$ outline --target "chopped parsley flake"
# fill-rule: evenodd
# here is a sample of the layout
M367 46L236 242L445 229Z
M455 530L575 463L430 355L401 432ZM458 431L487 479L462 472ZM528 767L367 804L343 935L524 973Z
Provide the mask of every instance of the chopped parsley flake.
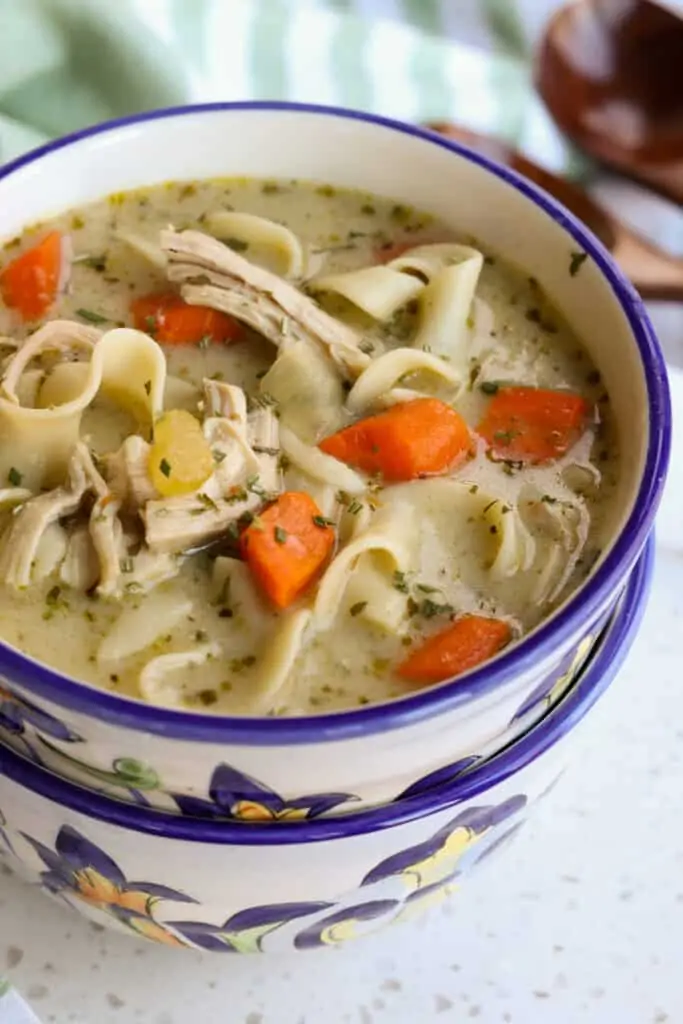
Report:
M109 318L98 313L85 308L80 308L76 310L76 315L86 321L96 325L109 322Z
M402 593L408 594L409 590L405 572L397 570L393 572L393 587Z
M576 252L572 252L570 258L570 264L569 271L571 276L575 277L578 273L587 258L587 253L583 251L578 251Z
M149 396L151 392L151 382L152 381L148 380L144 382L144 389L147 395Z
M21 473L14 467L11 467L8 473L8 481L12 487L18 487L21 485L23 477Z
M120 560L120 571L125 574L133 573L134 568L134 563L132 557L127 557Z
M494 395L498 393L499 387L498 383L489 381L485 381L479 385L480 389L484 394L489 395Z
M224 240L224 243L234 251L240 253L247 251L249 247L248 243L241 239L233 237L231 237Z
M166 478L170 477L171 471L171 466L168 461L164 458L162 458L159 464L159 470Z
M288 535L286 530L279 526L275 526L274 531L274 535L275 541L279 544L283 544L286 542Z
M315 525L321 528L332 527L336 526L334 520L328 518L322 515L314 515L312 518Z
M356 616L360 614L366 607L368 603L367 601L360 601L355 603L351 606L349 610L351 616Z

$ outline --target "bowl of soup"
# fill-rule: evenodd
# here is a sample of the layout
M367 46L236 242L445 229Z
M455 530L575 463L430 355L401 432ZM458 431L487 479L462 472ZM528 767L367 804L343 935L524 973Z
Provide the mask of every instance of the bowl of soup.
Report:
M254 821L191 820L97 796L0 747L0 858L45 891L98 924L172 946L218 952L280 952L334 946L392 923L410 919L459 890L469 871L498 854L545 799L581 742L581 722L614 677L631 643L646 600L653 555L652 543L634 571L620 606L579 680L544 720L507 749L455 780L443 779L390 806L367 809L345 817L301 822L285 820L275 826Z
M276 795L275 805L312 817L390 801L426 775L502 747L543 714L575 674L607 620L649 535L666 472L671 418L663 360L641 302L596 239L558 204L518 175L429 132L350 111L268 103L220 104L156 112L87 130L39 149L0 170L0 479L0 736L32 755L145 802L203 815L212 804L219 766ZM242 783L235 816L259 815Z

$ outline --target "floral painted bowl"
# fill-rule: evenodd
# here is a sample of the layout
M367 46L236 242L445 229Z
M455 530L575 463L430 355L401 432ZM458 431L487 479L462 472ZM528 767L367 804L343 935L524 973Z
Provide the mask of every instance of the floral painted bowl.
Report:
M548 716L506 750L451 782L424 788L398 803L338 818L299 823L284 820L278 824L190 820L91 794L4 748L0 748L0 853L14 868L62 902L100 924L169 945L222 952L269 952L335 945L389 923L406 919L455 892L470 869L502 848L554 784L570 756L578 725L613 679L632 642L646 602L654 553L651 541L631 577L619 614L614 618L580 678Z
M0 237L13 236L26 224L109 193L164 180L232 175L315 179L385 195L427 211L534 274L586 343L610 393L625 459L613 541L581 589L527 638L465 677L387 704L304 718L242 719L156 708L75 682L0 644L0 739L23 745L37 758L51 757L63 775L88 772L93 785L119 787L121 795L162 807L182 805L186 813L207 811L215 802L211 780L224 764L235 774L227 780L237 817L310 817L390 802L425 776L459 759L482 756L509 743L524 725L543 714L572 664L580 662L610 614L649 535L665 477L670 435L670 407L663 360L640 299L599 242L559 204L519 175L438 135L378 117L337 109L288 104L238 102L159 111L92 128L43 147L0 169ZM273 793L266 813L262 808L263 789Z

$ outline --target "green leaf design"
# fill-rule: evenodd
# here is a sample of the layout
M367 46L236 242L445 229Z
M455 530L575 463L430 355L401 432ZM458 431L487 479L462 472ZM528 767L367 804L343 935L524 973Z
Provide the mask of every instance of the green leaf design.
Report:
M156 771L149 766L133 758L119 758L113 762L113 770L121 785L129 786L142 790L154 790L160 788L161 781Z

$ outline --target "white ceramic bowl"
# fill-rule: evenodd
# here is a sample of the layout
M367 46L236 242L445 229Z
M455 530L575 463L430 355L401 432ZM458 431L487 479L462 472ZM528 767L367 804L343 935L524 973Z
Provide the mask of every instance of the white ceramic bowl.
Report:
M459 888L465 874L513 835L557 779L573 749L578 724L610 683L629 648L646 601L653 551L652 542L631 578L624 599L579 681L547 717L507 750L452 782L419 792L398 804L333 819L299 823L202 822L131 806L83 790L0 747L0 853L20 872L68 905L101 924L171 945L227 952L280 951L334 945L365 932L410 917Z
M551 696L565 685L611 611L650 532L666 469L670 428L668 393L661 355L639 298L596 239L563 208L520 176L439 136L381 118L340 110L272 103L212 105L157 112L94 128L48 145L0 169L0 238L14 235L28 223L113 192L171 179L227 175L309 178L379 193L428 211L526 269L538 279L587 344L610 393L625 455L614 543L579 593L523 642L463 678L385 705L314 718L245 720L158 709L71 681L0 644L0 734L38 757L57 759L64 775L88 773L92 783L140 802L222 817L309 817L392 800L423 777L460 759L471 760L502 746L519 732L521 708L525 725L544 711ZM576 276L569 272L577 250L588 255Z

